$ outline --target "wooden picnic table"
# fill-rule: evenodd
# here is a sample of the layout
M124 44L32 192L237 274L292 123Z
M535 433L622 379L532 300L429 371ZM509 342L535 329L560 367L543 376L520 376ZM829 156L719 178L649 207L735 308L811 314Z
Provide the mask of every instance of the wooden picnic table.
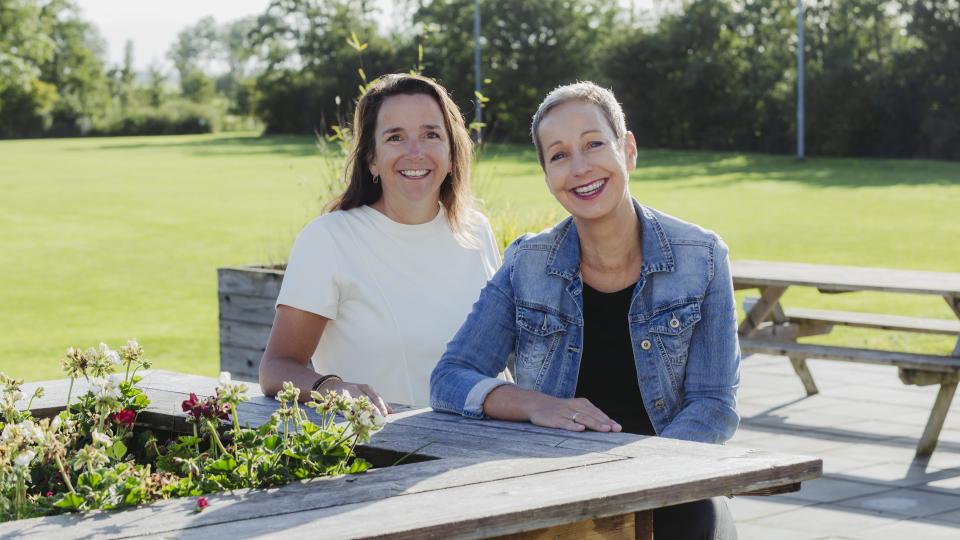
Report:
M960 320L910 317L900 315L782 307L781 299L789 287L812 287L823 293L844 293L865 291L938 296L944 299L956 317L960 319L960 273L951 273L746 260L732 262L733 283L736 290L756 288L760 290L760 299L749 299L745 306L746 314L738 329L742 351L787 356L809 395L817 394L818 390L806 362L810 358L879 364L897 366L901 380L906 384L924 385L939 384L940 388L917 448L916 456L928 456L933 452L960 378ZM958 342L951 353L941 355L800 343L799 338L830 333L835 326L840 326L958 336Z
M208 496L211 505L201 513L194 513L195 499L172 499L133 509L84 515L70 514L0 524L0 534L42 538L87 537L188 536L231 539L270 535L340 538L630 538L652 539L652 509L717 496L746 492L796 490L801 482L821 476L821 459L627 434L576 433L513 422L471 420L427 409L407 410L391 415L385 428L375 435L365 451L370 456L378 452L396 456L419 449L413 463L374 469L360 475L317 479L266 490L244 490ZM185 428L180 403L191 391L203 396L212 393L217 381L212 378L154 370L140 383L153 401L140 420L170 429ZM242 422L257 425L264 422L278 405L250 388L255 396L239 408ZM66 381L42 383L48 393L34 404L34 411L48 413L63 405Z

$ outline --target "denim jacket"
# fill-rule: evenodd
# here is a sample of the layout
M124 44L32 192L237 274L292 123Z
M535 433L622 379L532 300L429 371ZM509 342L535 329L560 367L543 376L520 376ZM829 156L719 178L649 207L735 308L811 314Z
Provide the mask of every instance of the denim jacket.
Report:
M739 423L735 396L739 383L739 352L735 304L726 246L716 234L633 202L642 226L643 261L628 317L639 388L654 429L659 436L720 444L732 437ZM488 393L506 381L496 378L513 354L516 385L560 398L574 398L583 347L582 287L579 239L573 219L569 217L550 230L518 238L506 250L503 265L486 286L431 375L430 396L432 408L483 419L482 405Z

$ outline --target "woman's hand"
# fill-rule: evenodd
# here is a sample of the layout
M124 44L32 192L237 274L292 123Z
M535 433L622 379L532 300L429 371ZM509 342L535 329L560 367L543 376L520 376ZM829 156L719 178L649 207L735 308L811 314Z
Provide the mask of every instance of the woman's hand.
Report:
M567 399L554 397L535 391L523 389L511 384L503 384L490 392L483 403L484 413L493 418L517 421L528 421L538 426L564 429L572 431L583 431L587 429L602 432L619 432L623 428L585 398L573 398Z
M379 394L369 385L348 382L333 378L326 381L319 387L318 391L322 394L332 391L342 395L345 391L352 397L367 396L381 415L385 416L393 412Z
M572 431L582 431L586 429L602 432L619 432L623 428L585 398L576 398L566 399L543 395L543 398L539 399L528 409L530 422L536 425L547 427L560 428Z

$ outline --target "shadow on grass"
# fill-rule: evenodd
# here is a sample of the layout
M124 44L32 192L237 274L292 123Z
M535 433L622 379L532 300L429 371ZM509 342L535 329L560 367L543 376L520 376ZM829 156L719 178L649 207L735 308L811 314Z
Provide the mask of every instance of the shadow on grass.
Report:
M322 153L314 136L302 135L273 135L269 136L247 135L231 135L212 138L174 137L157 136L148 139L139 137L134 141L129 142L109 143L97 146L96 149L101 150L180 149L185 152L197 156L239 156L273 154L299 157L318 156Z
M671 150L642 150L632 181L683 181L683 187L720 187L755 181L779 181L800 183L820 187L878 187L920 185L960 186L960 163L924 160L899 160L852 158L810 158L800 161L790 156Z
M876 187L922 185L960 186L960 163L941 161L901 159L897 160L854 158L810 158L800 162L791 156L683 150L641 149L636 170L632 175L632 182L676 181L679 187L721 187L760 181L794 182L820 187ZM95 148L104 150L179 149L196 156L239 156L272 154L299 157L320 156L315 136L303 135L228 135L139 138L126 142L107 142ZM510 161L537 165L537 157L532 145L487 143L480 152L481 161Z

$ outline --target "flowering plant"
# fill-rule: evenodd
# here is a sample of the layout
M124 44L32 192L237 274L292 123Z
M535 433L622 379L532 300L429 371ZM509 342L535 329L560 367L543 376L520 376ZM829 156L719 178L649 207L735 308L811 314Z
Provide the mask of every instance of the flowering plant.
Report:
M363 472L370 464L354 455L354 446L368 442L372 433L382 427L384 421L367 397L313 393L305 406L318 411L320 424L312 423L299 403L299 390L287 382L277 397L280 407L258 428L241 427L236 407L246 399L247 386L232 382L229 373L222 373L215 395L202 399L193 393L181 404L193 433L165 439L135 426L137 415L150 404L147 395L135 385L141 380L136 371L151 366L138 342L132 340L115 352L105 344L86 350L68 349L61 366L70 378L66 409L52 418L35 419L29 411L34 399L43 397L43 388L36 389L23 411L16 406L24 397L20 382L0 373L0 521L75 511L118 508L178 496L198 497L196 509L201 510L209 504L204 494L237 488L260 488L318 476ZM81 377L87 381L88 391L72 400L75 382ZM347 421L337 425L335 416L342 415ZM124 375L113 374L117 367L123 367Z

